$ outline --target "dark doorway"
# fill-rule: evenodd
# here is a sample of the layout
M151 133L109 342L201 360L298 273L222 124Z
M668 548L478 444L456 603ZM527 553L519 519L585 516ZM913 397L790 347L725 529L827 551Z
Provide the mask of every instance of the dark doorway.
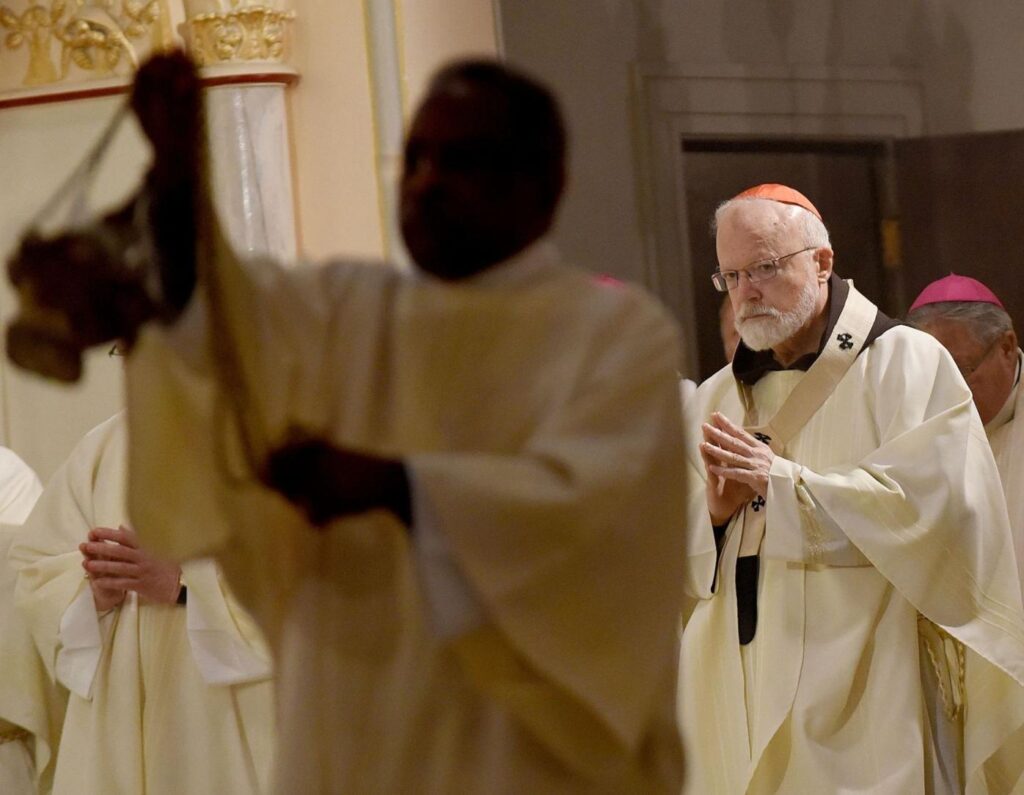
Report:
M1020 335L1024 321L1024 253L1021 236L1024 209L1024 131L1006 131L896 140L895 157L903 244L903 266L907 301L911 301L927 283L953 272L981 280L999 296Z
M790 185L808 196L821 213L829 230L836 259L836 273L845 278L852 278L860 291L886 311L900 311L890 307L891 292L883 266L880 227L879 181L886 163L886 150L883 142L867 142L769 139L717 140L687 138L682 141L693 282L700 380L705 379L726 364L718 329L718 310L723 296L715 291L709 278L718 265L710 225L716 207L723 201L756 184L774 182Z

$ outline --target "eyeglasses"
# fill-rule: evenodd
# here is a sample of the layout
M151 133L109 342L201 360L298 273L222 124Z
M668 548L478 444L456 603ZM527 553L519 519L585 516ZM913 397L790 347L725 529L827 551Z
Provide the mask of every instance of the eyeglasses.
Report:
M802 253L820 248L820 246L809 246L798 251L766 260L757 262L742 270L717 271L711 276L715 289L720 292L730 291L739 286L741 274L745 274L751 284L767 281L775 277L782 266L781 262Z
M965 381L970 381L971 377L975 374L995 350L1002 339L1002 335L1000 335L977 357L973 365L967 366L962 366L957 362L957 366Z

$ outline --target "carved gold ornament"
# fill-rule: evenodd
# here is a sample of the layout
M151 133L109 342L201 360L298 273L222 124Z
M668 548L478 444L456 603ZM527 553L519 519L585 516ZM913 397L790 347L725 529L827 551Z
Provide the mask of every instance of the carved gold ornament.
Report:
M162 48L168 44L163 23L164 10L161 0L50 0L49 4L35 3L19 13L4 5L0 5L0 26L7 31L0 53L28 48L28 65L21 84L32 88L66 80L73 65L97 78L129 73L137 66L139 54Z
M260 62L282 62L285 56L286 37L295 12L277 9L262 5L243 5L236 0L230 10L197 14L188 20L187 27L191 55L200 66L207 66L229 63Z

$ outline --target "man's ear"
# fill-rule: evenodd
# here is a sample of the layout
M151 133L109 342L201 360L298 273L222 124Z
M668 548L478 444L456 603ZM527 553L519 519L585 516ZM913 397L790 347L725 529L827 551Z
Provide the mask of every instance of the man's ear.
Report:
M1019 345L1017 337L1014 330L1012 328L1005 332L1002 339L999 344L1001 349L1009 356L1016 357Z
M828 281L832 273L834 252L830 247L821 247L816 250L814 255L817 268L817 281L822 284Z

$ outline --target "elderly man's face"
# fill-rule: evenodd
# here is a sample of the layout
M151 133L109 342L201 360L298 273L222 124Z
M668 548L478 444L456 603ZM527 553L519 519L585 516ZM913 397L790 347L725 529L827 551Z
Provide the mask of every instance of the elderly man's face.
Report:
M728 293L736 318L736 326L745 344L756 351L774 348L792 337L815 318L823 306L822 296L831 260L823 267L817 258L829 249L814 249L786 257L807 247L796 213L803 211L776 202L762 201L739 202L728 210L719 221L716 243L720 270L746 271L773 258L784 257L776 275L771 279L755 283L741 273L739 284Z
M984 425L990 422L1004 405L1011 391L1015 378L1018 358L1016 337L1013 331L1009 331L989 346L983 346L965 324L950 319L936 319L927 324L922 324L922 328L937 339L949 352L960 369L972 392L975 404Z
M404 168L401 180L401 231L412 258L421 269L448 280L469 276L515 254L543 233L551 221L549 209L539 209L540 180L516 165L499 98L489 96L485 90L467 83L428 97L415 116L406 143Z

